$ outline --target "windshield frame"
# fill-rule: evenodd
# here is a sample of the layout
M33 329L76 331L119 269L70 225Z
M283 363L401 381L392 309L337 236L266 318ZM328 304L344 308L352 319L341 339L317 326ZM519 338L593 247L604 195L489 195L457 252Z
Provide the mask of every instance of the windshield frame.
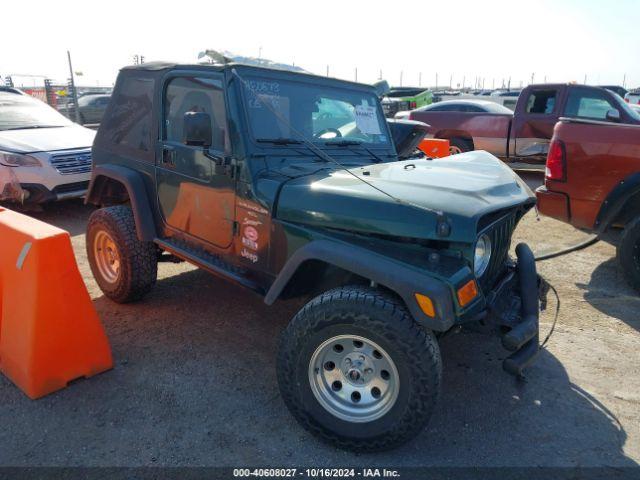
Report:
M272 143L267 141L258 141L253 127L249 110L249 97L250 93L243 82L256 78L301 84L312 89L316 84L313 80L315 76L290 72L267 71L260 69L243 68L238 72L242 81L238 81L236 87L240 90L239 97L242 105L241 109L244 117L245 127L252 144L260 149L271 148L281 148L294 149L309 148L303 142L308 142L319 148L332 148L331 143L341 140L353 140L354 144L349 146L357 147L360 143L369 148L381 149L395 151L392 138L380 101L375 92L374 88L367 85L353 83L336 79L329 79L321 78L321 85L328 89L347 90L371 96L374 100L378 118L382 119L381 126L381 134L386 137L386 142L374 143L346 137L319 139L309 136L303 136L304 141L295 134L291 137L302 142L301 143L281 144Z

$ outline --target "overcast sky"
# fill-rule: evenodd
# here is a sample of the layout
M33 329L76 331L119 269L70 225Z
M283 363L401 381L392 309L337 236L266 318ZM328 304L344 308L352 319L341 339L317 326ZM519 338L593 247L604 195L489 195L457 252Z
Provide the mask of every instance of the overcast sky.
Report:
M65 80L68 76L66 50L71 50L74 70L83 72L77 83L91 85L111 85L120 67L132 63L134 54L143 54L146 60L196 61L198 52L208 48L231 51L242 55L261 56L277 61L296 64L314 73L325 74L328 64L331 76L354 80L356 67L359 81L374 82L381 73L393 85L399 84L401 71L404 85L417 85L422 73L422 85L434 85L437 72L440 85L448 85L451 74L453 86L473 83L476 77L484 78L486 89L511 77L513 86L530 83L533 73L536 81L573 81L606 84L622 84L626 72L627 86L640 86L640 27L638 21L639 0L528 0L371 1L237 0L199 2L190 0L156 1L113 0L97 2L68 0L61 2L31 0L25 4L13 1L4 3L1 16L0 75L30 73Z

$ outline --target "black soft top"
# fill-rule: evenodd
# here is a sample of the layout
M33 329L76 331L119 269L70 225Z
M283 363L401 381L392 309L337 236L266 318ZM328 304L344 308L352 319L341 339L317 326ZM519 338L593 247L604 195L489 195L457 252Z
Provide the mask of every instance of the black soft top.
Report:
M159 61L155 61L136 65L130 65L124 67L120 70L124 72L133 71L138 71L149 72L149 74L159 73L178 68L192 70L211 70L220 72L226 70L237 67L244 69L271 72L277 72L281 74L289 74L302 77L315 79L321 83L328 82L330 83L335 82L361 87L367 87L373 89L372 85L334 78L317 75L301 71L296 71L278 68L274 68L238 62L230 62L223 64L186 64L173 62Z

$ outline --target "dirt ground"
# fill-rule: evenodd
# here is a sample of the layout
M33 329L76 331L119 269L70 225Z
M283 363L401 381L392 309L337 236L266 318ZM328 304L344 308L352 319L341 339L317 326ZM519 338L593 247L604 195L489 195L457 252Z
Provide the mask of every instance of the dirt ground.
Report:
M615 248L603 243L563 257L539 263L539 271L559 290L562 306L555 333L522 383L502 372L500 364L505 354L496 338L465 332L445 338L441 345L444 364L443 396L429 426L418 438L397 450L375 455L354 455L321 443L298 426L285 407L278 393L274 360L277 336L301 304L283 301L269 308L256 296L185 264L160 264L157 288L137 304L117 305L104 297L93 280L86 260L84 227L91 210L78 201L53 204L34 216L70 231L80 269L110 338L116 368L37 401L29 400L4 377L0 375L0 465L99 466L342 466L346 465L389 466L637 466L640 459L640 298L625 283L614 260ZM562 223L528 213L516 232L517 241L527 241L536 252L551 251L577 243L586 236ZM554 299L542 320L543 335L550 329Z

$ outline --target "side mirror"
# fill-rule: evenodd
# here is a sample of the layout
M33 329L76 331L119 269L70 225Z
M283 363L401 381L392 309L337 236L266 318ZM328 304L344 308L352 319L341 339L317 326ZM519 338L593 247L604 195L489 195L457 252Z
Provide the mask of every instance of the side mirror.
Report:
M619 110L615 109L611 109L607 111L606 116L606 120L612 122L619 123L621 120L621 116Z
M212 132L211 119L210 115L204 112L185 112L183 119L183 144L191 146L198 146L209 147L212 143Z

